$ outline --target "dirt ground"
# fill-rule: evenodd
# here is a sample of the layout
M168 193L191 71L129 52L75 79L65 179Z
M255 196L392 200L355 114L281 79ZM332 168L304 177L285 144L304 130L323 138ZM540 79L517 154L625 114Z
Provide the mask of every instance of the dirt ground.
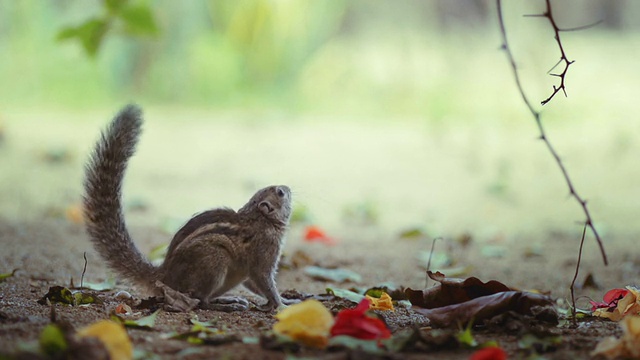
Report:
M301 268L284 268L278 274L278 288L322 295L327 288L369 287L386 283L418 289L425 287L424 261L416 255L428 251L433 237L444 237L435 250L446 253L456 267L468 267L465 275L498 280L514 287L548 292L562 306L566 306L576 261L582 216L576 204L566 196L566 188L553 162L528 126L482 125L435 127L414 122L396 123L285 122L277 117L265 124L243 119L233 122L207 121L208 114L188 114L194 121L180 122L185 115L176 110L151 109L137 156L132 161L124 186L129 229L143 253L170 240L171 232L194 212L217 206L240 207L255 189L267 184L287 184L294 190L295 206L308 208L308 218L339 241L334 247L305 242L302 235L305 224L294 222L288 235L284 263L298 250L308 253L316 265L347 268L363 275L361 284L340 284L310 279ZM0 274L19 268L15 275L0 284L0 350L13 353L25 342L35 341L50 318L51 308L37 303L50 286L78 284L84 267L83 252L87 253L88 265L84 281L103 282L109 275L73 214L80 199L83 163L99 131L113 112L90 114L36 114L23 111L4 118L0 148L0 242ZM592 236L587 237L579 283L591 272L598 286L578 289L579 306L588 307L587 297L599 300L607 289L636 284L640 260L635 244L639 233L637 195L639 143L634 138L640 128L622 121L577 137L571 124L552 127L555 141L560 144L580 191L586 195L604 239L610 264L605 268ZM161 312L153 330L128 330L136 348L150 358L183 358L280 359L288 355L282 350L264 350L260 345L239 343L201 347L189 356L184 350L194 346L180 340L165 340L165 333L187 330L193 314ZM550 359L586 358L602 337L619 334L617 324L587 318L577 328L559 327L563 342L544 356ZM259 336L274 324L273 316L254 311L230 314L199 310L194 312L201 321L214 321L232 334ZM77 307L55 306L57 316L79 327L104 318L117 303L113 296L117 290L128 290L136 297L143 296L133 288L119 282L115 289L104 293L105 304ZM518 336L502 331L479 329L478 340L496 340L515 358L525 358L529 354L517 346ZM383 316L393 332L428 324L428 320L404 308ZM446 349L429 352L427 356L446 359L467 359L472 350ZM357 358L358 353L305 351L293 355L332 359ZM413 227L422 227L428 236L418 239L400 239L398 233ZM424 358L422 353L402 353L397 358ZM456 240L466 234L471 236L468 246ZM326 301L328 307L338 306L335 301Z

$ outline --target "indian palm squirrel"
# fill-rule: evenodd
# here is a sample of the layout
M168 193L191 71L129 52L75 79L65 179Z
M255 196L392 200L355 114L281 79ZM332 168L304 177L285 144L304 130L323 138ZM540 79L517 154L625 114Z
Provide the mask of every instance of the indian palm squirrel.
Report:
M282 306L282 299L277 291L275 277L286 231L291 213L291 192L288 186L270 186L257 191L238 212L226 207L205 211L192 217L174 236L169 246L165 261L159 266L154 266L141 253L135 245L127 229L123 212L121 189L128 161L134 153L141 132L142 110L134 105L128 105L120 111L102 134L87 164L84 185L84 212L87 232L96 250L112 270L123 278L152 291L164 287L175 292L195 301L200 308L226 311L245 310L250 306L245 298L222 297L227 291L241 284L251 291L266 298L267 302L257 308L263 311L272 311Z

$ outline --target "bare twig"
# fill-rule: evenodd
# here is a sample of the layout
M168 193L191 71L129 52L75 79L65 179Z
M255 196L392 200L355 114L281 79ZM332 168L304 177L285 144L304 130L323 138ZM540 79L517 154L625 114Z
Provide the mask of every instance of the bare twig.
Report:
M574 292L575 282L578 276L581 259L582 251L587 228L587 224L585 222L583 229L583 231L579 248L577 264L576 265L576 269L570 288L572 303L572 313L573 321L574 325L577 325L576 312L576 306Z
M427 266L426 275L427 273L425 287L426 289L428 286L429 278L428 274L430 269L431 262L435 246L436 241L438 240L442 240L442 238L441 237L437 237L432 240L432 242L431 251L428 259Z
M578 194L566 168L563 163L554 147L549 140L544 129L540 112L535 110L526 95L522 86L515 60L508 43L506 33L502 12L502 0L497 0L498 19L502 38L502 49L504 49L510 63L517 87L524 102L536 122L539 132L539 137L544 143L558 165L568 187L570 196L574 198L579 203L582 208L586 218L585 222L595 237L600 249L604 264L608 265L606 253L601 239L594 225L593 219L588 209L586 200ZM565 60L565 70L557 76L561 77L561 87L554 87L554 94L542 103L548 102L561 88L564 92L564 78L567 68L572 62L568 61L558 35L559 30L553 18L549 1L547 0L547 11L543 14L537 16L550 18L549 19L556 32L556 39L561 50L562 56L561 60L558 65Z
M83 286L83 281L87 267L88 261L87 262L86 252L83 253L84 262L84 266L83 271L81 277L81 282L80 287L82 290Z

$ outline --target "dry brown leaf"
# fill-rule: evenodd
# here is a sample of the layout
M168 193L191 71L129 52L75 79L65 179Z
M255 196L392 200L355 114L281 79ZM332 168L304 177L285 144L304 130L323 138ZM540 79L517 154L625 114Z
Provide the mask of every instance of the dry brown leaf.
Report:
M474 277L465 279L447 278L441 273L435 273L427 272L431 279L441 283L423 291L408 289L405 292L415 311L428 317L433 327L446 327L489 319L508 311L513 311L525 315L533 315L532 308L539 306L549 306L553 304L549 296L523 291L514 291L503 283L493 280L484 282Z

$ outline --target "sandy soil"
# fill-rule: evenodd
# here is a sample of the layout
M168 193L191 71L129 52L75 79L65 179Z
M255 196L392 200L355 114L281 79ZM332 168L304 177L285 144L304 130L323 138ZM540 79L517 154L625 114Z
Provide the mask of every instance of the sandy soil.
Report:
M433 237L442 236L446 240L438 244L439 251L448 253L457 266L469 266L468 276L499 280L515 287L545 291L562 302L568 298L568 287L573 275L581 229L579 207L566 196L566 187L545 149L528 126L500 125L430 126L415 122L383 122L291 121L274 114L269 122L256 122L235 114L186 113L177 110L151 109L137 157L133 158L124 186L129 228L143 253L170 240L171 232L193 213L216 206L238 207L260 186L283 183L293 187L297 207L307 207L312 220L340 242L332 248L302 240L303 224L292 224L286 248L286 256L303 249L318 265L346 267L363 275L363 288L387 282L414 288L425 287L424 262L415 255L429 249ZM1 242L0 273L20 269L13 277L0 284L0 349L15 350L20 342L34 340L49 321L50 309L35 302L52 286L79 282L84 264L83 253L87 251L88 265L85 281L99 282L109 277L105 267L90 246L81 223L74 222L73 212L80 199L83 163L101 127L107 122L111 112L91 114L36 114L22 111L5 118L0 143L0 236ZM601 287L578 290L579 295L600 299L605 290L636 283L640 257L634 245L640 229L637 185L640 145L634 137L640 130L637 126L620 121L604 127L581 123L582 136L575 136L576 127L568 123L550 127L580 191L585 194L606 243L610 264L605 268L592 237L587 238L579 282L590 272ZM183 342L162 340L162 333L187 329L190 314L162 313L154 331L130 330L136 348L170 359L189 345ZM548 358L585 358L602 336L618 333L614 324L590 321L577 329L562 329L563 343ZM256 312L237 314L196 311L200 320L219 320L229 331L256 337L272 325L272 316ZM311 294L323 293L326 287L352 286L311 280L299 269L283 269L278 275L279 290L292 289ZM233 344L207 348L201 357L215 355L233 358L284 358L283 352L262 350L258 345ZM57 313L79 327L105 317L113 302L113 291L104 294L108 305L73 308L56 306ZM394 332L415 324L424 325L424 319L404 310L386 319ZM480 339L498 339L512 354L518 353L515 336L481 331ZM423 227L429 236L418 240L399 239L398 233L410 227ZM468 358L469 350L437 351L440 358ZM346 352L329 353L302 353L327 358L348 358ZM456 241L465 233L472 236L468 247ZM116 289L127 289L137 296L136 290L119 283ZM578 305L587 306L583 297Z

